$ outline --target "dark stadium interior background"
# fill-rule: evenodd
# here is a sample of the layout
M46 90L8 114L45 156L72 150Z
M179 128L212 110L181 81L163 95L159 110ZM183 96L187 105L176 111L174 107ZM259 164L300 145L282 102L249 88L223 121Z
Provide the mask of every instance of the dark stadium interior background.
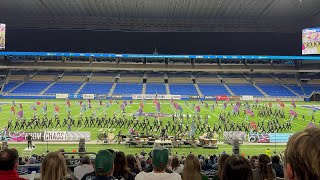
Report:
M36 51L91 52L124 53L136 53L153 54L155 47L159 54L214 54L237 55L301 55L301 32L293 33L249 32L158 32L121 32L99 31L67 30L40 30L26 29L20 30L7 28L7 40L6 51Z

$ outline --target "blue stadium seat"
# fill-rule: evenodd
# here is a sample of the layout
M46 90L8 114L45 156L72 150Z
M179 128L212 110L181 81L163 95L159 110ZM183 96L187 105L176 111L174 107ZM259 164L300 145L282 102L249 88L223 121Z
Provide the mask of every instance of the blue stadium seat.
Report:
M113 93L114 94L142 94L142 84L136 83L117 83L116 87Z
M37 94L44 90L50 83L51 82L26 82L24 83L17 88L12 91L11 93L15 93L28 94Z
M292 90L300 95L305 95L301 87L297 85L287 85L288 87L292 89Z
M177 95L198 95L197 91L196 90L194 84L171 84L169 85L170 89L170 94Z
M230 95L230 94L223 84L198 84L199 88L203 95L208 96L225 95Z
M297 96L289 90L283 86L278 84L259 84L258 86L267 94L270 96Z
M316 85L308 84L310 85L305 84L307 85L302 85L303 89L306 94L306 95L310 95L313 91L320 91L320 85Z
M76 92L82 84L81 82L57 82L46 91L45 94L50 94L65 93L72 94Z
M7 92L14 87L20 83L19 81L11 81L7 84L5 84L2 92Z
M228 84L228 86L232 92L236 95L242 96L243 95L261 96L263 96L263 94L251 84L240 84L232 85Z
M81 90L79 93L80 94L108 94L113 84L111 83L102 83L92 82L88 82Z
M146 94L166 94L166 89L164 84L162 83L147 83L146 86L147 84L146 89Z

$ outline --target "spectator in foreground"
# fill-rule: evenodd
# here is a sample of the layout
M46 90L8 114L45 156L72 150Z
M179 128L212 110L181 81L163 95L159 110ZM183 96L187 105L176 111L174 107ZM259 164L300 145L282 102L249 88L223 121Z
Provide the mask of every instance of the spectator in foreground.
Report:
M67 180L71 180L76 179L69 174L68 175L68 171L65 158L64 157L60 152L51 152L47 154L43 160L41 167L41 175L40 179L43 180Z
M194 154L189 154L186 159L185 163L184 168L181 174L182 180L208 180L208 177L201 173L201 169L200 162L197 156L192 155Z
M256 180L275 180L276 178L276 174L274 169L273 171L271 164L271 160L269 156L265 154L261 154L260 156L259 154L258 161L259 165L258 168L253 170L253 179Z
M213 177L214 180L221 179L222 179L222 170L223 170L225 165L226 159L230 157L230 155L226 154L222 154L218 160L217 166L218 166L216 175L214 176Z
M272 159L272 167L275 171L276 173L276 177L284 178L284 175L283 168L280 164L280 160L279 156L273 156Z
M134 177L139 173L143 170L142 169L141 165L140 160L136 158L132 155L131 154L126 156L129 170Z
M97 180L110 180L117 179L113 176L114 168L114 162L116 155L116 153L108 150L100 150L96 156L95 163L95 177L92 179Z
M289 180L309 180L320 179L320 164L319 166L320 158L320 129L315 127L311 127L296 133L290 137L284 154L284 162L286 163L284 169L285 173L285 178Z
M238 155L232 155L226 159L226 161L222 170L222 177L219 179L224 180L252 180L252 171L249 160L248 161L245 157Z
M126 157L124 153L125 152L117 152L116 155L114 163L114 171L113 176L117 178L118 179L132 180L134 179L134 175L132 174L131 173L128 167Z
M92 166L90 158L87 156L85 156L81 158L81 165L74 168L74 173L75 177L79 180L83 179L82 178L85 174L93 172L94 170L93 166Z
M250 161L252 169L257 169L259 165L258 160L258 156L252 156L250 159Z
M177 158L176 156L172 158L171 165L172 171L179 174L181 173L183 169L183 165L181 165L179 160L178 157Z
M169 150L161 146L154 148L151 154L153 169L153 171L149 173L144 172L140 172L135 178L137 180L146 180L144 179L151 180L165 180L163 179L170 180L181 180L181 178L179 174L175 173L166 173L165 171L168 163L169 155Z
M25 180L24 178L20 178L17 172L17 170L19 163L19 157L18 152L14 149L5 149L1 151L0 152L0 179L3 180Z

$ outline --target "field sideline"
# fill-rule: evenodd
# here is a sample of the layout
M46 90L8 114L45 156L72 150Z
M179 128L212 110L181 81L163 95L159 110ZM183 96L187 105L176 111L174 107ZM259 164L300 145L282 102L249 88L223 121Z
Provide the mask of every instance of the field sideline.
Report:
M46 101L48 108L47 114L49 118L53 117L54 103L60 107L59 115L61 122L67 115L66 100L45 100L15 99L15 109L17 113L20 109L19 105L22 104L25 119L31 118L36 111L38 116L43 117L42 105ZM100 105L98 100L91 100L92 108L84 112L83 116L89 116L93 113L97 113L97 116L101 116L106 113L108 117L113 117L114 114L117 117L122 117L122 111L119 106L123 103L123 100L117 100L119 104L118 105L114 99L112 104L108 108L105 104L110 100L104 100L102 105ZM297 106L295 110L298 115L298 119L295 119L292 123L292 130L288 131L292 133L303 129L307 126L311 119L312 110L309 108L302 107L303 105L310 106L320 106L320 103L316 102L296 102ZM0 99L1 112L0 113L0 126L2 131L11 117L13 121L13 125L16 118L10 111L13 99ZM207 114L210 116L208 123L212 127L215 122L218 122L218 117L220 113L224 111L223 106L224 101L219 101L218 107L213 110L209 106L215 103L214 101L203 101L208 103L209 107L202 106L199 113L203 116ZM71 127L72 131L87 131L91 132L91 140L96 140L99 133L110 132L117 134L120 129L118 128L93 128L83 127ZM112 148L125 151L127 153L137 153L141 151L141 148L127 148L123 145L109 145L92 144L87 145L88 151L95 151L104 147ZM197 153L217 152L221 152L224 150L231 153L231 146L227 145L219 145L219 150L211 150L199 148L187 148L173 149L175 150L186 153L192 151L197 151ZM250 154L255 152L263 153L266 148L274 149L274 145L261 145L257 146L251 145L242 145L242 150ZM191 104L201 105L201 102L197 101L184 101L180 100L176 101L183 109L182 114L194 114L194 108L193 110ZM137 112L139 108L140 100L134 100L132 104L127 101L128 105L125 110L127 118L131 118L133 113ZM169 100L158 100L161 105L160 113L169 114L177 113L171 105ZM71 104L70 108L72 116L77 120L80 114L80 107L79 100L70 100ZM156 109L152 100L148 100L144 106L144 112L149 113L156 113ZM286 115L286 119L280 119L279 122L287 122L289 112L292 108L291 102L286 102L284 109ZM242 114L243 110L240 110L241 115L236 117L230 117L235 122L243 122L247 118ZM68 150L77 149L78 145L65 144L61 143L61 146ZM37 153L46 152L46 145L38 145L35 151ZM253 121L257 122L262 120L267 121L265 118L253 117L249 117L249 121L253 120ZM47 129L29 129L31 128L19 131L32 132L43 131ZM59 145L53 144L49 144L49 150L54 150L59 149ZM51 128L48 130L63 131L67 130L67 126L61 128ZM25 146L20 144L12 145L21 151ZM317 110L315 113L316 122L318 125L320 116ZM232 112L232 107L229 102L226 109L226 112ZM163 117L164 125L169 119L171 122L171 117ZM128 129L121 129L123 134L128 134ZM301 114L305 114L306 121L301 120ZM37 110L33 111L30 107L31 105L35 105ZM278 108L277 102L273 102L273 108ZM279 150L283 150L285 146L279 146ZM266 104L266 102L258 102L262 105ZM36 105L36 102L41 102L41 105ZM153 121L153 117L148 119ZM144 118L141 116L140 120ZM84 99L82 102L86 102ZM251 104L254 102L248 102ZM256 113L256 110L252 110Z

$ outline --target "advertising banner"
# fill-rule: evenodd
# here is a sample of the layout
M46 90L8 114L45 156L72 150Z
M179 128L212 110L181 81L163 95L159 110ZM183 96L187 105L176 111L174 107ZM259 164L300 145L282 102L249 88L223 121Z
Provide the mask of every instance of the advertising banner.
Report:
M66 132L64 131L46 131L45 133L44 131L43 140L46 141L66 141Z
M82 94L82 98L85 99L94 99L95 95L93 94Z
M152 99L156 99L154 98L161 99L165 99L169 100L170 99L179 100L181 99L181 95L167 95L151 94L144 94L146 95L138 94L133 94L132 97L132 99L147 99L145 100Z
M230 96L229 99L235 101L239 101L240 100L240 96Z
M107 94L98 94L97 97L97 99L106 99L107 98Z
M117 95L115 94L111 96L113 99L122 99L122 95Z
M67 99L69 96L69 94L56 94L56 99Z
M228 99L228 96L223 95L221 96L216 96L216 100L219 101L224 101Z
M215 97L213 96L204 96L205 99L215 99Z
M248 101L253 101L253 96L245 95L243 96L241 96L241 100Z
M188 98L193 99L200 99L200 96L193 95L195 96L191 96Z

